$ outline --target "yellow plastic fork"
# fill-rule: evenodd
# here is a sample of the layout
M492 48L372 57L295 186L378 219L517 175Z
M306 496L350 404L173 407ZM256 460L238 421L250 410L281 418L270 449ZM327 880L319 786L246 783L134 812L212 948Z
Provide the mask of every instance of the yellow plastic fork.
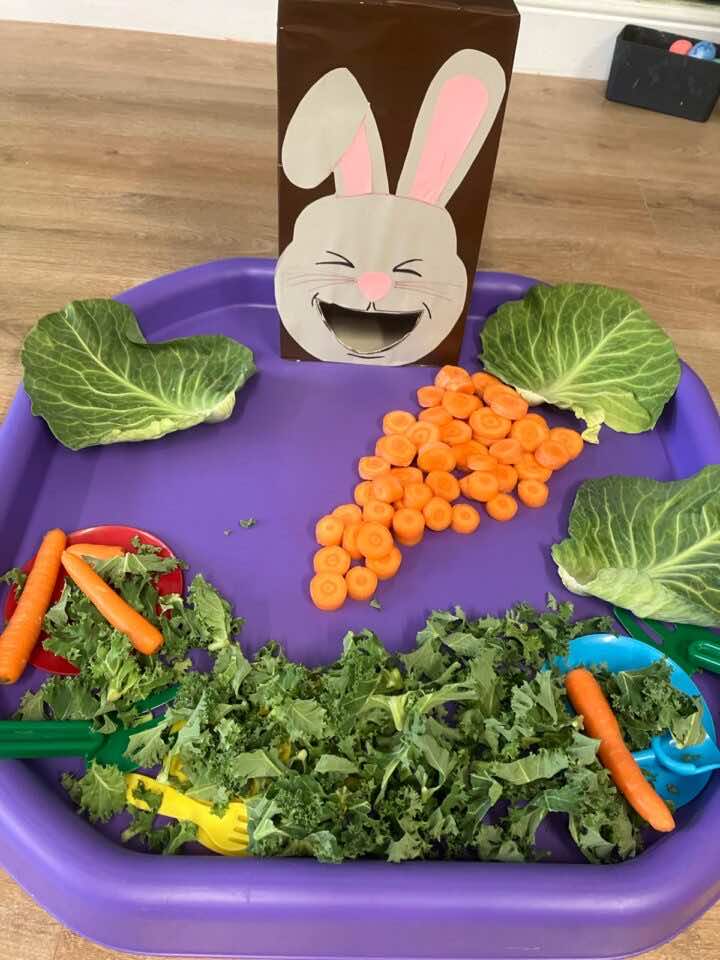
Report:
M247 813L245 805L242 801L234 801L230 803L226 812L220 817L214 814L210 805L191 798L169 786L143 775L132 773L126 775L126 797L129 804L144 810L149 809L147 804L134 796L135 789L141 784L148 789L162 796L162 801L158 812L165 816L179 820L190 821L197 825L197 841L212 851L225 856L246 856L249 841L247 830Z

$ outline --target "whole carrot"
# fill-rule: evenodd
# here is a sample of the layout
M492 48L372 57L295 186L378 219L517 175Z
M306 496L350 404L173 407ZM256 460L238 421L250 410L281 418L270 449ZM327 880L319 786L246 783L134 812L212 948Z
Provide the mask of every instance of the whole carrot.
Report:
M45 534L15 610L0 638L0 683L13 683L20 679L40 634L44 617L47 612L60 568L61 556L66 543L66 535L61 529L54 529Z
M62 564L68 575L112 626L127 636L135 649L144 654L150 655L156 653L165 641L160 631L117 594L95 571L84 559L65 550L62 554Z
M103 560L112 558L123 555L124 551L120 546L110 545L104 545L89 543L78 543L67 547L67 552L83 557L88 556L97 559Z
M668 806L646 779L623 739L619 724L599 684L591 672L584 668L577 668L565 675L565 685L568 696L577 713L582 715L585 731L592 737L601 741L597 756L610 773L617 787L633 808L655 829L662 832L668 832L674 829L675 823Z

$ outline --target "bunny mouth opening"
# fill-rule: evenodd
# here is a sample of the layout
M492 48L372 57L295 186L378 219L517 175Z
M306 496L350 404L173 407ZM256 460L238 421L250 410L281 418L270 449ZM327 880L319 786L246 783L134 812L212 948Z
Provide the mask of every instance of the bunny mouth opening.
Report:
M336 338L352 355L360 357L369 357L383 352L397 345L413 332L419 321L423 311L411 311L395 312L372 309L359 310L345 307L338 304L322 301L316 296L315 301L326 326Z

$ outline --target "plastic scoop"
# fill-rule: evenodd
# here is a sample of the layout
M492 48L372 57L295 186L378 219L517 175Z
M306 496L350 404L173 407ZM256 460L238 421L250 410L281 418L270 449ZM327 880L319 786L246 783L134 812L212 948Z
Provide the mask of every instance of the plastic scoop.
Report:
M658 761L666 768L681 776L693 776L699 774L707 773L720 768L720 750L714 742L708 736L702 744L680 749L669 734L653 738L652 748Z
M669 658L690 674L702 669L720 674L720 637L713 631L708 628L685 624L669 624L651 619L641 620L629 611L613 606L613 613L616 619L633 638L659 648Z

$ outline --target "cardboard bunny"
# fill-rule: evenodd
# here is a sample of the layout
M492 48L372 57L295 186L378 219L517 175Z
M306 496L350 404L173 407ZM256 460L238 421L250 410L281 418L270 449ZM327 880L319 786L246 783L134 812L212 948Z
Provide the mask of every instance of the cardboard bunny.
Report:
M478 155L500 108L506 88L505 73L496 59L476 50L464 49L450 57L433 78L420 109L395 194L390 194L382 144L371 107L353 74L341 67L326 73L308 90L292 116L282 146L282 168L292 184L311 189L334 173L335 194L320 198L304 208L295 222L293 240L279 258L275 276L275 298L282 322L295 341L310 355L321 360L368 364L400 365L416 362L429 355L452 330L464 307L469 277L458 255L455 225L445 206Z

